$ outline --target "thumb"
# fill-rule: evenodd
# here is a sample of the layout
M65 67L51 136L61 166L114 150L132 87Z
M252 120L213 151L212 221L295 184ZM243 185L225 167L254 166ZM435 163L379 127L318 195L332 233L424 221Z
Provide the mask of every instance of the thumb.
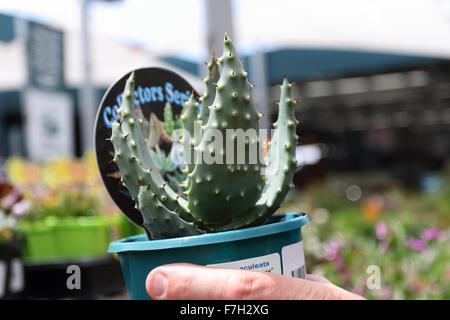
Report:
M167 299L174 300L179 299L188 300L192 299L205 300L217 300L221 299L230 300L253 299L251 300L263 299L267 300L280 299L358 299L362 298L329 283L311 281L283 276L276 274L254 271L202 267L190 264L171 264L156 268L149 273L146 282L146 288L149 295L154 299Z

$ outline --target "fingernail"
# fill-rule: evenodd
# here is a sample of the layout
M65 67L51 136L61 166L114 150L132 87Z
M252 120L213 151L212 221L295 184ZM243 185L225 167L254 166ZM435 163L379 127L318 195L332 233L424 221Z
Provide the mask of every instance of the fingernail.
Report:
M162 296L166 290L167 286L167 279L163 274L159 273L157 273L153 278L150 287L151 296L156 298Z

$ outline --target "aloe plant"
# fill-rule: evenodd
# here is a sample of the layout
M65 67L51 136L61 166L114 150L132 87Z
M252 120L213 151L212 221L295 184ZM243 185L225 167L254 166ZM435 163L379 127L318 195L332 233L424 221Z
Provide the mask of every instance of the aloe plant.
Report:
M217 63L216 59L213 54L209 63L205 63L208 69L208 76L203 80L206 86L206 90L204 94L200 99L201 104L200 107L200 111L197 117L200 120L205 123L208 119L209 115L209 108L213 103L214 101L216 88L215 85L219 80L220 75L219 72L219 67Z
M120 169L122 183L129 191L143 218L143 226L153 239L168 238L231 230L261 224L278 209L292 184L292 180L297 164L295 157L296 133L297 122L294 113L295 100L291 98L291 85L286 78L282 82L278 116L271 142L269 162L265 164L261 151L263 147L262 138L259 133L259 124L262 114L258 113L252 100L252 86L247 79L247 74L230 38L225 34L223 55L217 59L213 58L208 65L210 73L208 79L216 79L207 85L207 90L199 104L192 95L185 105L181 118L185 130L180 140L186 147L184 157L195 161L186 162L185 180L176 185L177 181L166 182L163 177L148 149L142 127L136 124L137 120L134 108L134 73L130 76L126 83L123 100L119 112L120 120L113 123L111 141L114 147L114 161ZM211 141L211 132L231 138L230 142L236 143L232 149L225 148L217 149ZM255 159L245 156L243 163L238 151L239 142L247 150L257 150ZM227 136L229 131L234 132L247 132L251 130L258 132L256 136L244 136L241 142L238 134ZM208 104L208 112L197 114L197 109L204 110ZM213 163L198 160L207 159L216 159ZM196 127L202 134L199 138L196 134Z

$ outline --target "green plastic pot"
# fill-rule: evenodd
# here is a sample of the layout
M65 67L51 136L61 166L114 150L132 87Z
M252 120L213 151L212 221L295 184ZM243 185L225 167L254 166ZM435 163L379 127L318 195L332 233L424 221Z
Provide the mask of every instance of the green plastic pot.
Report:
M109 244L114 238L112 232L115 222L113 218L98 217L47 217L41 221L31 222L26 221L20 224L20 229L26 239L25 244L23 249L24 259L28 261L38 262L49 261L74 259L75 258L88 258L104 256Z
M54 229L54 223L50 220L31 222L26 221L19 224L20 232L23 236L25 240L24 244L22 248L23 258L27 260L43 261L57 259L59 255Z
M101 217L79 217L75 218L64 218L60 220L55 229L55 234L58 245L59 254L62 258L87 257L96 257L105 255L108 245L111 240L110 225L106 220Z

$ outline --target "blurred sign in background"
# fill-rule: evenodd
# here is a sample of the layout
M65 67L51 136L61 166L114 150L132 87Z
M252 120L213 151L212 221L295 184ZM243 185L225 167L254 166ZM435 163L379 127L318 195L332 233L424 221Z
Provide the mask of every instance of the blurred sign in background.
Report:
M29 22L24 24L26 36L26 46L27 68L30 86L43 90L54 91L62 90L64 87L64 46L63 48L64 33L60 30L41 24L33 22Z
M23 28L25 29L28 82L22 93L22 100L24 108L26 149L30 159L40 161L50 160L62 156L73 156L74 135L73 128L74 121L73 104L71 97L64 89L64 58L63 43L64 35L62 31L40 24L32 22L23 22Z

